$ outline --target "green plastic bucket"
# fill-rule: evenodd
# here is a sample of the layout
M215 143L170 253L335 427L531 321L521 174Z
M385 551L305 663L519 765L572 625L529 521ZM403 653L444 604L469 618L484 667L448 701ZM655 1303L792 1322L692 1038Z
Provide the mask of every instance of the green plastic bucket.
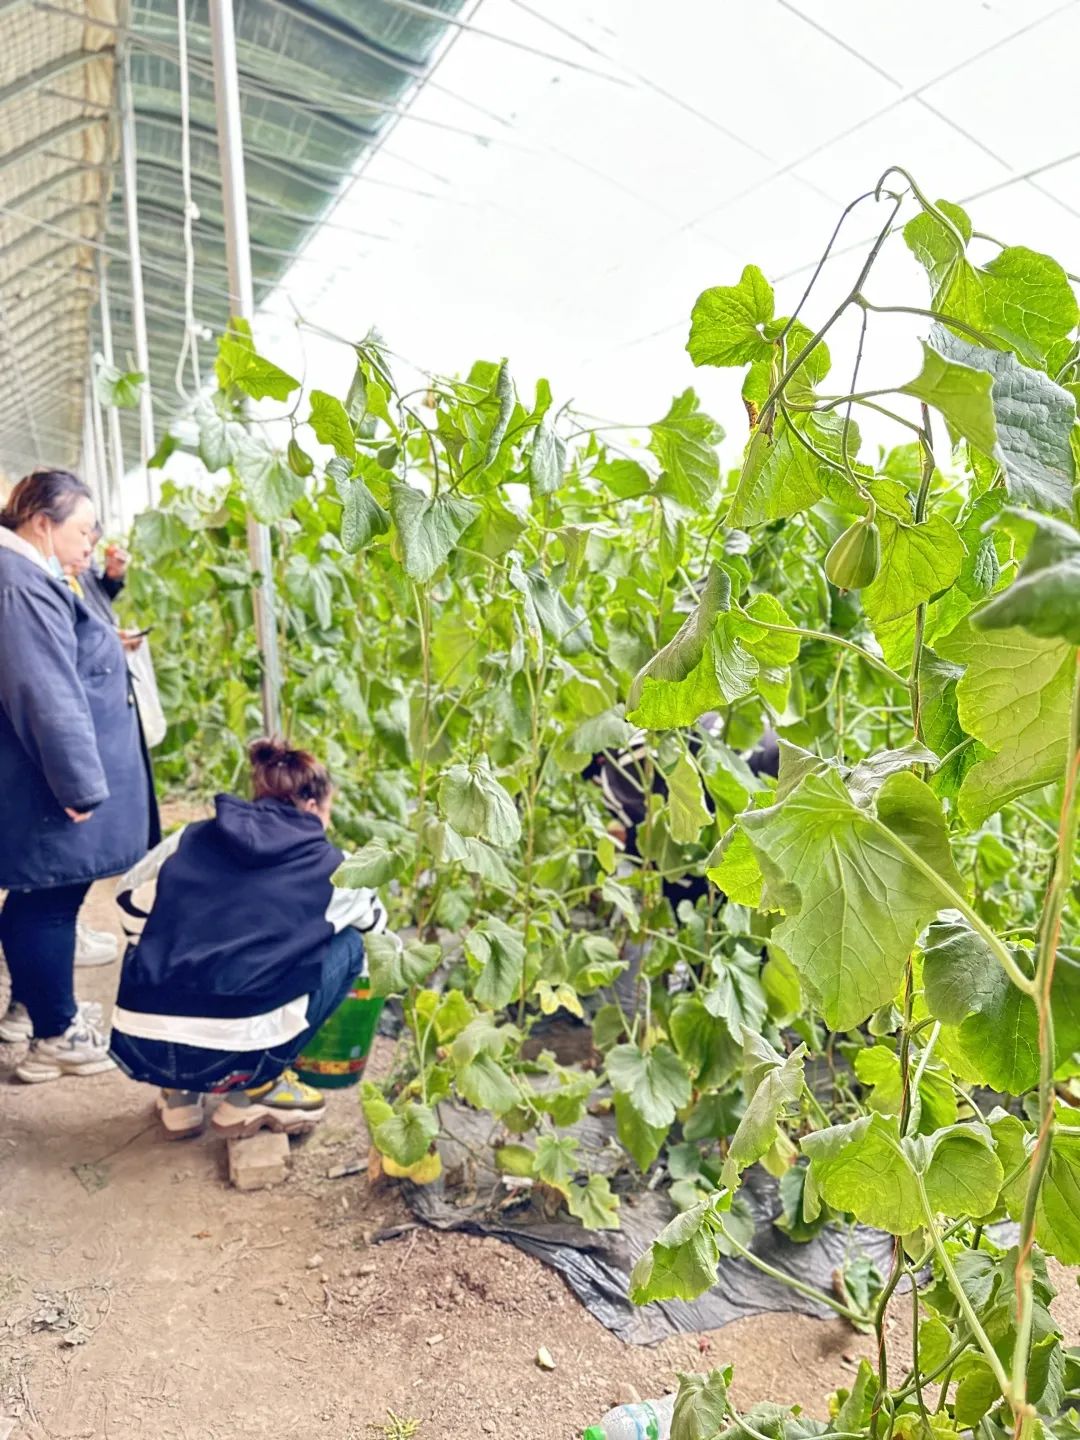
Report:
M360 976L343 1002L312 1038L293 1067L303 1081L320 1088L343 1088L357 1084L362 1076L374 1038L385 999L372 996L367 976Z

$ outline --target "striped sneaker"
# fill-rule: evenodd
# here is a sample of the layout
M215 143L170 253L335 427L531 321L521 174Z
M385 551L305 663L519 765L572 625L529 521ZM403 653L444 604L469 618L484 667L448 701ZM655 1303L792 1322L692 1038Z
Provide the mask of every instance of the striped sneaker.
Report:
M27 1056L15 1069L15 1077L26 1083L40 1083L56 1080L66 1075L79 1076L92 1076L115 1069L115 1064L108 1054L108 1039L89 1020L81 1010L63 1035L32 1040Z

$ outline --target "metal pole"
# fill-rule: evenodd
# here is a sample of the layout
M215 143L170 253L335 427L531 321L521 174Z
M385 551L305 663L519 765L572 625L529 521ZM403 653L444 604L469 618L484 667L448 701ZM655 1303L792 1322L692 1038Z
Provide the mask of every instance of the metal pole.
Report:
M91 398L91 382L88 376L84 384L83 423L82 427L83 433L80 463L82 477L89 485L92 492L95 511L99 523L103 522L104 515L102 478L97 466L96 444L93 429Z
M113 513L122 530L125 520L125 511L123 487L125 471L119 410L110 404L107 408L107 424L112 472L111 494ZM98 301L101 327L102 353L105 364L114 368L115 362L107 273L107 264L105 254L99 250L97 257L98 285Z
M88 389L88 402L96 468L99 479L102 524L107 528L111 527L114 517L113 494L106 457L103 417L93 381L92 369Z
M233 0L209 0L209 10L219 150L222 174L223 211L231 309L233 316L253 322L255 309L251 263L234 22ZM262 661L262 692L264 725L268 734L279 733L281 677L276 624L274 588L269 530L249 514L247 522L248 547L253 574L253 604L257 641Z
M152 393L150 385L150 368L139 228L135 125L129 51L125 49L121 63L120 87L121 93L121 141L125 214L129 253L129 263L135 362L144 379L140 394L140 458L144 471L148 504L152 506L154 501L151 473L147 463L156 450Z

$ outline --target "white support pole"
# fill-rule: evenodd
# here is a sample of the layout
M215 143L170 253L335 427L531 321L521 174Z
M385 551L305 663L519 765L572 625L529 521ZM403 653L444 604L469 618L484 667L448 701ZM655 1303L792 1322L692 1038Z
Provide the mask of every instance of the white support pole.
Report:
M122 529L125 523L124 483L125 471L119 410L110 404L107 408L107 426L111 465L111 490L113 517ZM98 284L98 301L101 327L102 355L106 366L115 367L115 360L107 272L107 264L104 252L100 249L97 254Z
M114 519L115 508L113 498L113 487L110 480L110 474L106 458L103 417L100 402L97 396L91 368L87 402L89 411L94 453L95 466L99 477L100 497L100 513L99 518L106 529L110 528Z
M121 63L120 86L121 142L125 215L128 244L135 364L144 377L140 395L140 463L143 469L148 505L154 505L153 485L148 462L156 450L152 393L150 383L149 355L138 212L136 136L129 52L125 49Z
M83 433L80 464L80 475L91 489L96 515L99 523L103 523L104 517L103 488L102 477L97 464L97 452L93 428L91 390L91 382L89 375L84 383L83 422Z
M233 316L253 322L255 309L251 263L235 35L233 0L209 0L209 10L219 150L222 174L223 211L231 310ZM257 641L262 661L262 692L264 727L268 734L279 733L281 677L276 624L274 588L269 530L249 514L247 524L249 554L253 573L253 603Z

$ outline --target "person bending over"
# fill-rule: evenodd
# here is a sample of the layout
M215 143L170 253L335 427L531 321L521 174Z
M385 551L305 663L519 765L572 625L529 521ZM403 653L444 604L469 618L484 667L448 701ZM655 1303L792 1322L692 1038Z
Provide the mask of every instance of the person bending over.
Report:
M221 1134L246 1136L263 1127L290 1134L310 1129L324 1114L321 1092L301 1083L290 1068L312 1036L341 1003L364 966L363 934L383 931L387 915L374 890L337 888L330 880L344 856L327 838L333 790L326 767L311 755L274 739L259 739L249 747L253 801L219 794L212 819L187 825L156 848L121 880L117 900L131 922L111 1036L111 1055L131 1078L163 1087L157 1103L163 1129L172 1139L197 1134L205 1123L205 1094L224 1094L210 1122Z

